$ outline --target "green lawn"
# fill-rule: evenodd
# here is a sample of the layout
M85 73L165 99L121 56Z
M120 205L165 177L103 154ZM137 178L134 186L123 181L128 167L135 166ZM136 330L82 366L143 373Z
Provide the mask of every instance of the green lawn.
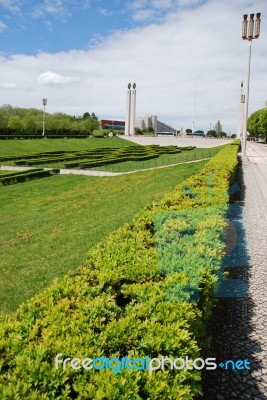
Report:
M124 147L132 145L138 145L127 140L116 137L112 138L108 138L74 139L46 139L12 140L0 140L0 156L8 156L19 155L29 153L63 150L64 151L85 150L95 148L106 147L110 148L115 147Z
M90 248L103 239L110 233L126 222L130 222L137 211L141 209L146 205L162 198L164 193L171 190L184 179L203 168L206 162L200 162L163 169L113 177L57 176L10 186L0 187L0 218L1 248L0 271L1 275L0 286L0 309L2 313L8 313L14 311L20 303L29 298L49 285L55 277L59 277L75 269L85 261L86 255Z

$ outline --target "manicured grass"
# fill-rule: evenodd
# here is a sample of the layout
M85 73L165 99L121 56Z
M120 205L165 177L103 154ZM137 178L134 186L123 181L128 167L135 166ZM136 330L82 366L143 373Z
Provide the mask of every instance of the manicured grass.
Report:
M97 148L104 147L110 148L115 147L125 147L131 145L138 145L127 140L122 139L118 137L110 138L72 139L47 139L13 140L1 140L0 145L0 156L4 156L21 155L21 154L61 150L66 151L84 150Z
M110 233L126 222L130 222L137 211L141 209L146 205L162 198L163 194L171 190L187 177L203 168L206 162L200 162L163 169L113 177L57 176L0 188L0 218L1 248L0 271L1 275L0 286L0 302L1 312L6 313L14 311L20 303L29 298L49 285L55 277L61 277L69 271L73 271L85 261L88 250L103 239Z

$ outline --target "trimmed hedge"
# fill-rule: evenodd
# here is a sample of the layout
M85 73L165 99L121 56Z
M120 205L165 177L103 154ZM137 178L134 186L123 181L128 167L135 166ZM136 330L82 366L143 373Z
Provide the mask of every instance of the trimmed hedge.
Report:
M66 163L63 165L67 168L71 168L77 166L80 168L90 168L108 165L113 164L130 161L143 161L158 157L158 154L152 154L144 155L146 154L142 155L132 155L126 156L122 155L118 156L115 158L111 156L110 158L105 158L98 160L93 160L90 162L82 162L70 163Z
M4 318L0 328L0 352L1 358L0 397L7 399L126 399L175 399L186 400L193 399L201 393L201 371L183 369L178 371L160 370L149 376L146 371L122 371L116 375L111 371L60 369L56 370L54 366L56 354L63 353L63 357L119 357L158 357L183 358L187 355L191 360L200 357L202 347L207 345L205 321L211 314L213 299L214 269L218 268L223 252L223 242L225 222L224 215L229 198L227 191L233 181L237 165L237 155L239 143L222 149L206 166L202 171L186 180L160 202L149 207L137 214L132 224L124 226L109 236L107 240L90 251L86 264L75 273L55 282L51 287L22 305L14 316ZM188 283L188 270L193 267L192 260L208 264L208 268L200 266L198 284L201 290L199 300L191 302L171 300L166 302L166 294L169 288ZM175 262L167 273L160 268L159 258L162 241L172 245L176 239L178 247L186 229L190 232L186 246L187 257L184 271L176 271ZM197 252L197 258L189 258Z
M25 134L19 133L21 134L15 134L11 135L5 134L0 135L0 140L15 140L34 139L39 139L43 140L44 136L41 134L31 135ZM58 135L47 134L46 132L45 137L45 138L50 139L56 139L71 138L75 138L79 139L84 138L84 139L92 137L92 134L88 135L88 134L81 135L65 132L64 134Z
M32 169L30 170L21 171L16 171L14 172L6 170L8 171L5 173L0 175L1 178L9 177L18 175L25 174L25 172L33 171ZM34 169L34 171L43 171L43 169Z
M31 169L31 170L20 172L18 172L15 174L4 176L5 177L0 176L0 185L4 186L18 183L22 183L30 180L43 178L45 177L49 177L59 173L58 169L49 170L37 169Z
M16 165L23 166L28 166L53 163L64 163L67 168L70 168L80 166L86 168L90 168L94 166L103 166L111 163L110 159L115 161L111 162L115 163L127 161L141 161L157 157L162 154L175 154L180 153L183 149L176 146L168 146L162 147L153 145L151 146L131 146L120 148L103 148L79 151L58 151L52 152L34 153L27 155L4 157L0 158L0 163L3 161L14 161ZM95 163L95 160L101 160L101 163ZM186 150L190 149L184 148Z

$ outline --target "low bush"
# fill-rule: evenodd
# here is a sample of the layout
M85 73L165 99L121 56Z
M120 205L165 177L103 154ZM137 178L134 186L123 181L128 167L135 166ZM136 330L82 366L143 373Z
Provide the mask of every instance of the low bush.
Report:
M55 169L51 170L35 169L25 171L21 172L7 176L4 177L0 176L0 185L4 185L2 186L9 185L18 183L22 183L30 180L43 178L46 177L52 176L59 173L59 170Z
M238 144L223 148L206 166L202 171L186 180L160 202L150 206L137 214L132 224L123 226L90 252L86 264L76 273L56 282L48 289L20 307L15 316L3 320L0 329L0 397L9 400L24 398L37 399L178 399L188 400L196 398L201 392L201 375L199 370L158 370L149 376L148 371L123 369L116 374L113 369L91 370L55 369L55 356L61 352L62 358L129 357L160 357L196 359L201 356L201 349L210 342L206 337L205 322L211 314L213 299L214 271L219 265L222 258L226 208L229 198L227 191L233 180L237 165ZM191 283L190 276L197 277L192 288L200 288L199 298L192 301L177 298L177 287ZM187 255L182 265L179 258ZM181 264L183 268L176 268Z
M39 153L19 156L15 156L0 158L0 161L13 161L16 165L21 166L46 165L44 164L64 163L67 168L77 167L80 165L84 168L89 168L111 164L110 160L114 160L113 163L116 163L125 161L144 161L151 158L155 158L162 154L179 154L183 149L176 146L164 146L162 147L154 145L149 146L131 146L119 148L101 148L92 150L76 151L69 152L65 151L60 151ZM98 164L95 160L102 160ZM184 148L185 150L189 150L189 148Z

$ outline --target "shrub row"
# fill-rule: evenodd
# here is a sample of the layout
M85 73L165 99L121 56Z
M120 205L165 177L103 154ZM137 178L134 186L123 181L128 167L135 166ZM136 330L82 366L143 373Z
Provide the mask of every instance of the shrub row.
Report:
M22 305L14 316L3 320L0 329L0 354L1 358L0 397L7 399L107 399L173 399L188 400L194 398L201 393L200 372L196 370L156 371L150 377L146 371L124 370L115 375L113 370L91 370L55 369L55 356L62 352L62 358L109 357L155 357L186 358L195 359L201 355L201 347L207 344L205 337L205 321L211 313L214 277L213 270L217 268L223 252L224 210L228 202L227 190L232 182L237 165L238 145L224 147L206 166L202 171L186 180L160 202L138 213L132 224L123 226L90 252L86 264L74 274L57 281L48 289ZM173 293L166 299L167 290L188 282L188 271L199 264L200 299L192 302L178 301ZM159 260L164 263L165 245L172 246L175 241L180 249L184 246L187 256L184 270L176 270L176 259L168 257L167 262L173 262L168 271L161 268ZM189 231L188 241L183 240L185 231ZM167 247L167 252L173 254L173 247Z
M30 172L28 171L30 170L25 170L23 171L16 171L14 172L10 171L6 171L6 173L0 175L1 178L9 177L18 175L25 174L25 172ZM43 169L34 169L34 171L43 171ZM32 168L30 171L33 171Z
M118 156L115 158L111 156L110 158L104 158L99 160L95 160L83 162L69 163L64 163L64 166L67 168L79 167L80 168L90 168L103 166L113 164L130 161L143 161L158 157L158 154L154 153L155 154L141 155L132 155L126 156L122 155L118 157Z
M159 149L158 147L154 148L150 147L151 148L134 148L130 150L129 148L122 148L114 152L108 157L102 159L98 161L93 160L89 162L76 162L64 163L65 167L68 168L78 167L83 168L89 168L101 166L123 162L132 161L143 161L158 157L161 154L169 154L180 153L181 151L180 149L176 149L171 146L171 148L167 148L163 147Z
M3 176L5 177L0 176L0 184L4 186L19 183L25 182L30 180L43 178L46 177L52 176L59 173L59 170L54 169L54 170L33 169L29 170L31 171L16 172L18 173L7 176Z
M44 136L41 134L31 135L19 133L18 135L18 133L11 135L5 134L1 134L0 136L0 140L14 140L33 139L39 139L43 140ZM75 138L79 139L84 138L84 139L92 137L92 135L77 135L66 132L63 133L65 134L57 135L45 134L45 138L50 139L60 139L71 138Z
M33 153L16 156L8 156L0 157L0 163L4 161L12 161L21 160L26 163L28 159L29 160L36 159L36 163L40 158L44 158L46 157L50 158L63 157L64 155L69 156L76 156L76 153L81 154L89 155L93 155L96 154L100 156L102 154L108 154L112 151L114 151L118 149L118 148L100 148L96 149L79 151L72 150L71 152L69 151L53 151L37 153Z
M101 148L93 150L75 151L69 152L65 151L59 152L51 152L39 153L19 156L1 157L0 161L14 161L16 165L23 166L23 165L30 166L38 164L44 164L64 162L79 160L84 160L89 158L90 162L96 159L103 159L111 157L115 159L116 158L129 156L129 161L132 156L140 156L156 154L158 155L163 154L173 154L180 153L183 149L176 146L168 146L162 147L153 145L151 146L131 146L119 148ZM75 161L74 166L79 165ZM189 150L187 147L185 150ZM111 162L107 162L108 165Z
M28 154L12 156L8 156L0 157L0 163L4 161L14 161L23 159L28 160L32 159L36 159L54 155L57 156L61 156L65 154L66 153L70 153L67 151L55 151L51 152L33 153ZM76 151L72 151L71 153L76 153Z
M63 162L71 160L74 161L74 160L78 160L93 159L91 160L100 159L105 159L103 158L107 156L114 155L113 154L117 156L117 152L111 149L106 150L108 151L95 152L91 151L89 152L83 151L76 154L70 153L70 152L66 154L62 155L57 155L54 157L48 156L50 157L44 157L42 154L41 158L34 157L36 158L30 157L29 161L27 158L19 159L18 161L14 161L16 165L28 165L43 164ZM121 153L118 153L118 158L120 154Z

